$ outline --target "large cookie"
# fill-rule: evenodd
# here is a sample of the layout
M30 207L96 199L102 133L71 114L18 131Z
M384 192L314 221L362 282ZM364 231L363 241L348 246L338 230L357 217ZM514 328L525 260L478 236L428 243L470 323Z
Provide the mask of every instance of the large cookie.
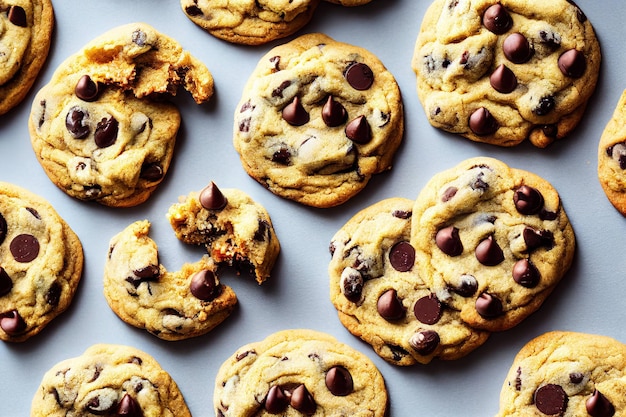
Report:
M337 310L340 320L350 332L372 345L377 354L389 362L398 365L411 365L417 362L428 363L434 358L451 359L460 358L487 340L489 332L469 327L460 317L458 311L447 308L427 286L421 278L415 265L415 250L410 242L412 215L414 201L402 198L390 198L375 204L357 213L333 236L330 247L332 256L329 268L330 282L330 298Z
M38 333L53 319L63 312L70 305L82 275L83 267L83 252L80 240L70 227L47 201L31 192L11 184L0 182L0 340L17 342L23 341Z
M90 347L81 356L61 361L45 373L32 401L30 417L91 416L95 415L141 417L155 416L170 417L191 417L183 396L175 382L153 357L137 349L121 345L97 344Z
M542 148L570 133L582 118L586 105L596 86L601 58L600 47L591 24L581 10L570 0L541 1L537 0L435 0L425 14L415 47L412 65L417 77L417 91L429 122L435 127L461 135L471 140L503 146L514 146L528 138L533 145Z
M51 43L54 24L54 11L50 0L11 0L0 5L0 115L7 112L23 100L32 87L47 58Z
M270 416L274 415L293 416L307 415L320 417L340 416L379 417L385 416L388 400L384 379L373 363L364 355L326 334L310 330L301 329L281 331L273 334L262 341L248 344L240 348L222 364L215 380L214 403L216 416L233 417Z
M599 142L598 151L598 175L600 183L608 199L621 214L626 216L626 101L626 91L624 91L621 96L612 116L605 127Z
M93 200L105 205L117 207L133 206L142 203L152 194L163 179L171 162L181 115L175 105L163 99L175 94L179 87L185 87L198 103L206 102L213 94L213 79L207 68L174 40L143 23L133 23L115 28L90 42L82 50L66 59L57 69L49 83L40 90L34 100L29 121L29 127L33 149L45 172L56 185L70 196L83 200Z
M500 398L500 409L496 417L531 416L562 416L567 417L582 416L607 417L624 415L626 408L626 399L624 395L624 379L626 375L626 345L612 338L606 336L560 331L552 331L535 338L522 348L515 358L502 387Z
M330 207L343 203L363 189L373 175L389 169L395 152L403 137L403 107L399 88L394 78L374 55L362 48L335 41L322 34L308 34L273 49L262 58L246 84L242 97L235 111L234 145L248 174L277 195L314 207Z

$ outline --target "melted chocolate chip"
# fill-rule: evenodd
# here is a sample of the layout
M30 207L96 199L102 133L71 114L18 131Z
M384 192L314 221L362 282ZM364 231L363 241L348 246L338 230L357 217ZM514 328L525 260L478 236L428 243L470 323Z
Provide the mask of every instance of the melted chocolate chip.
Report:
M401 219L408 219L412 217L412 213L411 211L399 210L395 210L392 212L392 216Z
M414 314L418 321L425 324L432 325L438 322L442 315L443 311L443 307L441 303L434 294L430 294L417 300L414 306Z
M440 342L440 337L438 333L434 331L430 330L425 330L414 334L409 340L409 344L418 354L423 355L428 355L435 351L438 346Z
M446 189L443 194L441 198L442 203L443 202L447 202L451 200L456 194L458 192L458 188L451 186Z
M340 282L341 290L342 294L350 301L355 303L360 301L364 284L363 278L360 272L353 268L346 268L342 273Z
M615 409L612 403L601 392L596 389L591 397L588 398L585 403L587 412L590 416L595 417L612 417L615 413Z
M117 119L112 116L108 118L104 118L99 122L97 123L94 135L94 139L97 146L101 148L105 148L111 146L116 142L118 133L119 125Z
M99 87L97 83L93 81L89 75L83 75L79 80L75 88L75 93L77 97L84 101L91 102L96 100L99 92Z
M326 373L325 382L326 386L331 393L336 396L346 396L353 392L354 386L352 376L348 370L341 366L334 366Z
M395 289L388 290L379 297L377 304L377 311L382 317L388 321L393 321L398 320L403 318L405 314L405 309L401 301L398 297L397 293Z
M0 243L1 245L4 241L6 237L8 230L8 226L6 220L2 214L0 214Z
M368 143L371 139L371 129L367 120L364 116L360 116L350 121L346 126L345 131L346 136L351 140L356 143L360 144L364 144Z
M271 234L269 233L270 225L268 221L263 219L258 219L258 227L252 239L258 242L264 242L266 239L271 240Z
M330 127L334 127L342 125L346 120L348 115L346 110L344 106L340 103L334 100L333 96L329 96L325 104L322 109L322 118L325 124Z
M482 21L484 26L490 31L495 34L500 35L506 33L511 27L513 22L511 16L503 6L499 4L495 4L486 9L483 15Z
M555 98L552 96L545 96L547 97L542 97L539 101L537 105L532 111L539 116L545 115L549 113L553 110L556 105Z
M55 282L53 283L52 283L45 295L44 298L47 304L53 306L57 306L59 303L61 295L62 289L61 285Z
M475 307L480 316L487 319L494 318L500 316L503 311L502 301L493 295L486 293L482 293L477 299L475 303Z
M10 249L11 253L17 262L24 263L32 262L31 261L38 257L40 247L38 239L32 235L28 234L20 234L13 239L10 244Z
M454 292L459 295L463 297L469 297L475 294L478 288L478 283L475 277L469 274L465 274L461 276L459 284L450 288Z
M300 99L296 96L292 101L292 102L285 107L282 112L282 116L285 121L291 125L296 126L301 126L309 122L310 118L308 113L301 104Z
M27 22L27 18L25 10L21 6L14 5L9 8L8 13L8 18L11 23L17 26L22 27L26 27L28 26Z
M480 136L492 134L497 130L499 126L497 121L486 108L482 107L473 112L470 116L469 121L469 127L475 134Z
M300 412L307 415L311 415L315 413L317 406L312 396L303 383L291 392L290 405L295 409Z
M586 69L586 60L583 52L574 49L570 49L561 55L558 60L558 66L562 73L567 76L573 78L580 78L584 73Z
M534 396L534 403L538 410L544 414L549 415L562 415L567 407L568 399L567 395L561 386L554 384L548 384L536 389Z
M391 264L393 268L400 272L406 272L412 269L415 261L415 250L409 242L403 241L399 242L392 247L389 255L389 259Z
M515 74L507 67L503 64L502 64L496 68L496 70L490 75L490 83L493 88L497 91L501 93L506 94L510 93L516 89L518 83Z
M272 414L278 414L284 411L289 404L289 400L280 386L274 385L269 390L264 402L264 406L266 411Z
M363 63L354 63L349 66L345 73L345 77L348 82L354 89L363 91L369 89L372 85L374 80L374 76L373 72L369 66Z
M475 255L478 261L482 264L488 266L495 266L501 263L504 259L504 255L502 250L492 235L485 239L480 242L477 246L475 250Z
M435 240L437 247L441 250L446 254L453 257L460 255L463 251L463 246L459 234L459 229L452 226L450 226L439 230L436 235Z
M21 334L26 328L26 323L20 315L17 310L11 310L13 311L6 312L0 315L0 328L7 334L11 336Z
M508 60L514 63L519 64L527 62L532 55L532 50L526 37L519 33L513 33L505 39L502 46L504 54Z
M68 112L65 123L67 129L71 136L77 139L83 139L87 137L90 132L90 128L87 122L88 116L87 111L77 106L73 106Z
M160 269L158 265L148 265L148 266L137 269L132 272L137 277L142 280L150 280L157 281L160 275Z
M142 417L143 415L142 411L138 403L129 394L125 394L122 398L118 405L117 410L117 416L122 417Z
M219 286L215 274L209 270L203 270L194 274L191 279L190 288L191 293L197 298L203 301L210 301L216 298L219 294Z
M536 230L530 227L526 227L523 232L523 238L525 242L528 253L538 248L545 247L543 248L551 249L554 244L554 237L552 232L548 230Z
M278 150L273 153L272 158L272 162L278 163L286 166L290 164L292 155L289 149L285 146L281 146Z
M200 192L199 197L200 204L207 210L222 210L227 204L227 199L219 189L214 182L212 182Z
M540 274L537 268L527 259L521 259L516 262L513 267L512 274L514 281L524 287L529 288L533 288L537 286L540 280Z
M536 189L527 185L523 185L516 190L515 190L513 198L514 203L518 212L525 215L530 215L537 214L542 208L544 203L544 199L541 193Z
M5 269L0 266L0 296L2 296L8 294L11 290L13 286L13 282L8 274Z
M156 163L146 163L142 165L140 173L140 178L150 182L154 182L158 181L162 179L164 175L163 169L160 164Z

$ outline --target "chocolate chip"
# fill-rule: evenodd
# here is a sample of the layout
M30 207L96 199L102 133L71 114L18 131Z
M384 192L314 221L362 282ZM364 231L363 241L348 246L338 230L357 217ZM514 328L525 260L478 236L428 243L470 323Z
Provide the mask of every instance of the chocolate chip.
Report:
M547 97L542 97L539 101L537 106L532 111L539 116L545 115L552 111L556 105L555 98L552 96L545 96Z
M514 203L518 212L525 215L530 215L537 214L542 208L544 204L544 199L541 193L536 189L527 185L523 185L516 190L515 190L513 198Z
M364 144L368 143L371 139L371 129L367 120L364 116L360 116L350 121L346 126L345 131L346 136L351 140L356 143L360 144Z
M280 386L274 385L269 390L264 402L264 406L266 411L272 414L278 414L283 412L289 404L289 400L283 391Z
M154 182L158 181L162 179L164 175L163 169L160 164L156 163L146 163L142 165L140 173L140 178L150 182Z
M326 125L330 127L335 127L343 124L346 120L348 115L346 110L344 106L340 103L334 100L333 96L329 96L325 104L322 109L322 118Z
M227 199L219 189L214 182L212 182L200 192L199 197L200 204L207 210L222 210L227 204Z
M532 50L526 37L519 33L513 33L506 38L502 44L503 52L507 59L513 63L520 64L527 62L532 55Z
M306 388L304 384L300 384L291 394L290 405L295 409L300 412L307 415L311 415L315 413L317 406L311 394Z
M612 417L615 413L615 409L612 403L601 392L596 389L591 397L588 398L585 403L587 412L590 416L595 417Z
M40 248L39 242L35 236L28 234L20 234L13 239L10 244L10 251L17 262L24 263L32 262L38 256Z
M281 146L278 150L273 153L272 158L272 162L278 163L286 166L290 164L292 155L289 149L285 146Z
M482 264L488 266L495 266L501 263L504 259L504 255L502 250L492 235L485 239L480 242L477 246L475 250L475 255L478 261Z
M21 6L14 5L9 8L8 13L8 18L11 23L17 26L22 27L27 27L27 18L25 10Z
M117 410L117 416L121 417L125 416L126 417L142 417L143 415L142 411L138 403L129 394L125 394L122 398L118 405Z
M99 122L97 123L94 135L95 142L98 147L103 148L109 147L115 143L117 139L118 131L118 121L112 116L108 118L104 118Z
M349 66L345 73L345 77L348 82L354 89L363 91L369 89L372 85L374 80L374 76L373 72L369 66L363 63L354 63Z
M513 22L511 16L503 6L499 4L495 4L486 9L483 15L482 21L484 26L490 31L495 34L500 35L506 33L511 27Z
M621 142L607 148L606 151L607 156L611 158L618 163L622 170L626 169L626 143Z
M568 399L567 395L561 386L554 384L548 384L536 389L534 396L534 402L538 410L544 414L549 415L562 415L565 411L567 407Z
M141 47L145 45L147 39L147 35L144 31L140 30L135 30L132 34L132 42Z
M430 330L426 330L415 333L409 340L409 344L415 351L421 355L428 355L435 351L438 346L440 342L440 337L438 333L434 331Z
M23 332L26 328L26 323L20 315L17 310L11 310L13 311L6 312L0 315L0 328L7 334L11 336L17 335Z
M507 67L503 64L502 64L496 68L496 70L490 75L490 83L493 88L497 91L501 93L506 94L510 93L516 89L517 85L517 79L514 73Z
M558 60L558 66L562 73L567 76L573 78L580 78L584 73L586 69L586 60L583 52L579 51L575 49L570 49L561 55Z
M520 259L513 265L512 275L515 282L526 288L532 288L536 287L540 280L540 274L537 268L527 259Z
M539 36L541 43L545 45L549 48L555 50L559 48L561 44L561 39L560 35L554 32L550 31L545 31L543 30L539 32Z
M340 288L343 295L350 301L355 303L360 301L364 284L363 278L360 272L353 268L345 268L341 275L340 284Z
M418 321L425 324L432 325L438 322L442 316L443 308L441 302L437 298L435 294L431 294L417 300L414 306L414 314Z
M325 380L326 386L331 393L336 396L348 396L354 390L353 380L350 372L345 368L341 366L333 366L326 374Z
M301 126L309 122L310 118L308 113L301 104L300 99L296 96L292 101L292 102L285 107L282 112L282 116L285 121L291 125L296 126Z
M415 261L415 250L409 242L403 241L397 243L392 247L389 255L389 259L391 264L393 268L400 272L406 272L412 269Z
M460 255L463 251L463 246L459 234L459 229L453 226L450 226L439 230L436 235L435 240L437 247L441 250L446 254L450 256L456 256Z
M398 320L403 318L405 314L405 309L401 301L398 297L395 289L388 290L379 297L377 304L377 311L385 320L389 321L393 321Z
M452 286L450 289L457 294L463 297L469 297L475 294L478 288L478 283L475 277L471 275L467 274L463 274L460 278L460 282L457 286Z
M31 207L26 207L25 209L34 217L38 220L41 220L41 217L37 210Z
M158 265L148 265L148 266L137 269L132 272L137 277L142 280L158 280L160 273L160 269Z
M451 186L446 189L443 194L441 198L442 203L443 202L447 202L451 200L456 194L458 192L458 188Z
M185 13L190 16L194 17L198 16L202 16L203 14L202 10L197 6L195 5L190 5L192 6L187 6L185 9Z
M79 80L75 88L75 93L77 97L84 101L91 102L96 100L99 92L99 87L97 83L93 81L89 75L83 75Z
M469 127L475 134L480 136L492 134L497 130L499 126L497 121L486 108L482 107L473 112L470 116L469 121Z
M263 242L267 239L271 239L271 234L269 233L270 225L267 220L262 219L258 219L258 227L253 237L254 240L258 242Z
M486 293L482 293L477 299L475 303L475 307L478 313L484 318L488 319L497 317L501 315L503 311L502 301L493 295Z
M548 137L556 138L558 135L558 125L554 124L546 124L548 125L543 125L541 128L544 135Z
M54 281L51 285L45 295L44 298L47 304L53 306L57 306L60 300L62 289L61 285Z
M392 212L392 216L401 219L408 219L412 217L412 213L411 211L399 210L395 210Z
M0 266L0 296L2 296L8 294L11 290L13 286L13 282L8 274L5 269Z
M584 374L580 372L572 372L574 373L570 373L569 378L570 382L574 384L578 384L582 382L584 379Z
M88 114L87 111L77 106L73 106L68 112L65 123L68 131L75 139L83 139L87 137L90 132L90 128L87 122L88 118Z
M553 248L554 242L554 237L552 232L548 230L536 230L527 226L524 230L522 235L526 245L527 252L530 252L538 248L543 247L549 249Z
M216 298L219 294L219 284L214 273L209 270L203 270L194 274L191 279L190 288L191 293L197 298L203 301L210 301Z

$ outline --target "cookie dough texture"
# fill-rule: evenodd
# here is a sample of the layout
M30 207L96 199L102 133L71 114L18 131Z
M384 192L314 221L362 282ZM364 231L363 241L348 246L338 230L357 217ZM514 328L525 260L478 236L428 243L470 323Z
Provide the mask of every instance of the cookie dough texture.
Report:
M98 344L90 347L80 356L61 361L45 373L32 401L31 417L118 415L138 417L191 417L183 396L175 382L153 357L137 349L128 346L107 344Z
M623 381L626 374L626 346L613 338L601 335L579 333L563 331L552 331L537 337L524 346L515 358L503 384L500 399L500 407L497 417L557 415L566 417L583 416L609 417L622 415L626 406L626 401L623 394Z
M562 0L547 2L536 0L435 0L425 14L416 42L412 64L417 76L417 92L428 119L432 125L443 130L461 135L471 140L502 146L514 146L528 138L533 145L542 148L570 133L582 118L588 101L596 86L601 60L600 47L591 24L583 12L572 1Z
M362 48L335 41L324 34L308 34L273 49L262 57L247 83L235 112L234 145L248 174L277 195L312 207L329 207L341 204L362 190L373 175L390 169L393 157L402 139L404 126L403 107L399 88L394 78L374 55Z
M601 185L607 197L611 203L622 215L626 215L626 100L626 91L624 91L621 96L613 114L611 118L608 122L601 136L598 148L598 177Z
M254 342L241 347L223 363L218 372L215 383L214 399L215 415L224 417L269 416L273 415L296 416L302 415L319 416L385 416L388 400L384 379L373 363L364 355L324 333L305 329L278 331L259 342Z
M27 190L9 183L0 182L0 339L6 341L21 342L37 334L52 320L68 308L73 298L82 275L83 267L83 252L80 240L70 227L47 201Z
M48 84L39 91L33 103L29 120L29 127L33 149L46 174L62 190L76 199L94 201L112 207L134 206L143 202L153 193L166 174L172 158L181 117L176 106L164 99L176 94L179 88L187 89L197 103L206 102L213 94L213 79L207 68L174 40L143 23L133 23L112 29L92 41L58 67Z
M54 11L50 0L14 0L9 3L3 3L0 8L0 115L4 114L23 101L33 85L48 56L54 27Z

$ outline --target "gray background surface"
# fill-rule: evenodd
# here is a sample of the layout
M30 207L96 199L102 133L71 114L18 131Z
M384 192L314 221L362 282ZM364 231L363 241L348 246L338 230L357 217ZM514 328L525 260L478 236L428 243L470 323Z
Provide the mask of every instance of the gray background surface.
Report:
M21 344L0 343L0 416L25 416L44 372L61 360L79 355L93 343L115 343L135 346L154 356L179 384L194 417L213 416L212 399L215 374L220 364L240 346L282 329L309 328L327 332L371 357L387 380L393 417L412 415L485 417L497 413L500 388L515 353L530 339L546 331L558 329L605 334L626 342L624 318L626 220L609 204L597 180L597 143L626 83L624 43L626 12L620 0L577 0L594 25L604 53L599 83L583 121L571 136L542 151L527 144L507 149L476 143L435 130L427 122L415 91L415 78L410 65L415 39L429 0L375 0L368 6L349 9L323 2L312 21L300 33L321 31L338 40L365 47L377 55L395 76L403 93L407 131L392 170L373 179L363 192L341 207L323 210L304 207L271 194L244 173L232 144L232 117L244 84L260 57L279 41L260 47L235 46L212 37L186 19L177 0L113 0L101 1L55 0L57 25L48 62L27 100L10 113L0 117L0 180L16 183L48 199L82 239L86 260L83 278L71 308L38 335ZM495 156L512 166L532 171L550 181L560 193L579 242L573 267L541 309L518 327L492 336L488 342L462 360L401 368L385 363L366 345L343 329L328 298L328 245L332 236L356 211L388 197L414 198L432 175L472 156ZM31 149L26 122L34 92L47 82L58 65L88 41L115 26L141 20L176 39L209 67L215 78L216 94L210 103L198 107L187 94L177 97L183 119L173 163L165 182L147 203L132 209L112 209L71 199L55 187L45 175ZM213 179L219 186L244 190L269 210L283 248L271 280L262 286L228 273L221 280L234 288L240 302L232 316L206 336L179 342L166 342L125 324L110 310L102 294L102 275L109 239L133 221L146 218L153 222L152 235L160 247L161 260L169 270L178 270L183 262L195 262L203 251L178 243L164 215L179 196L201 188Z

